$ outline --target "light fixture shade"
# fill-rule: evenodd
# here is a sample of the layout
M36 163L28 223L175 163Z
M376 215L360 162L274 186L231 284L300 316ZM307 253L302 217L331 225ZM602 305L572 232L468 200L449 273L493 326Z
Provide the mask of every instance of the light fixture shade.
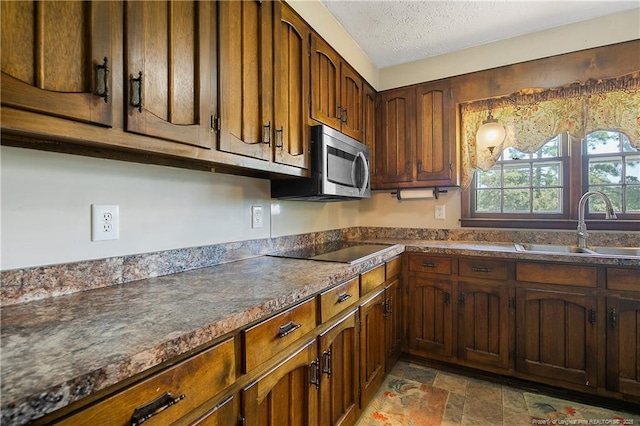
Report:
M495 119L489 114L488 119L483 122L476 134L476 141L477 149L488 149L492 154L494 148L499 145L504 141L506 134L504 127Z

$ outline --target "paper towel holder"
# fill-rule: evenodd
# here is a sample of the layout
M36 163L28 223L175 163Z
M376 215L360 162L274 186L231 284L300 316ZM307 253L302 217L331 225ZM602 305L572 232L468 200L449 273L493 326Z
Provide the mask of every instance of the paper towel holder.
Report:
M449 191L443 190L438 187L432 188L399 188L390 194L396 197L399 201L409 199L425 199L432 198L439 199L439 194L445 194Z

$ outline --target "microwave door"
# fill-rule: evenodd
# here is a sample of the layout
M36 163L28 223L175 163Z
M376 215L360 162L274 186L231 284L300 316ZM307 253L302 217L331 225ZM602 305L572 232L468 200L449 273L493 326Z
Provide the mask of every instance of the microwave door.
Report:
M362 152L358 152L352 163L351 170L351 178L353 187L357 188L361 197L365 196L369 183L369 165L367 160L365 156Z
M324 194L351 197L359 197L359 188L355 188L352 174L353 165L356 160L357 153L354 148L352 153L350 147L340 143L333 143L334 139L330 139L325 145L323 151L323 190Z

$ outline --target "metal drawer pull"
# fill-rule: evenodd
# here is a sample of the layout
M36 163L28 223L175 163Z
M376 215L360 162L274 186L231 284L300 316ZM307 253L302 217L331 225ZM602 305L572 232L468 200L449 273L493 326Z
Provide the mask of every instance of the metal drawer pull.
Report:
M142 96L143 90L142 86L143 84L143 76L142 71L139 71L138 78L130 77L131 85L131 101L130 105L135 108L137 108L139 112L142 112L143 104L143 94ZM133 89L137 84L137 90Z
M337 303L342 303L348 299L352 297L352 295L350 294L345 293L345 294L340 295L337 300Z
M143 406L139 407L135 409L130 421L131 426L136 426L140 425L162 411L177 403L181 400L185 398L185 394L182 394L175 399L168 391L165 394Z
M96 96L104 98L105 103L109 103L109 97L108 76L109 74L108 61L107 57L104 57L103 64L96 64L96 89L95 94Z
M437 267L437 264L433 262L422 262L422 267L435 268Z
M297 329L301 327L301 324L295 324L291 321L286 324L280 327L278 333L278 337L282 338L291 333Z
M478 272L489 273L493 271L493 268L489 267L473 267L473 271Z

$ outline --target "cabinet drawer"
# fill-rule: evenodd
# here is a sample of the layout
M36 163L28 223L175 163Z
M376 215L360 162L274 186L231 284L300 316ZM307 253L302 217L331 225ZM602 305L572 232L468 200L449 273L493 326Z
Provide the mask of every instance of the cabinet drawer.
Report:
M606 270L607 288L615 290L636 291L640 292L640 269L607 268Z
M451 275L452 271L452 263L450 258L444 257L425 255L414 255L416 254L410 256L409 263L409 270L413 272L424 272Z
M244 362L245 372L248 372L273 356L316 327L316 306L315 299L310 299L255 325L242 332L244 344Z
M487 278L497 280L507 280L509 275L508 262L502 261L478 259L459 259L459 275L461 276L479 278Z
M516 279L519 281L526 281L540 283L587 287L597 287L597 268L593 266L546 264L523 262L518 262L516 266Z
M385 265L381 265L362 274L360 278L360 294L364 295L378 286L382 284L385 280Z
M358 276L352 279L324 292L319 295L320 322L324 322L331 318L348 307L353 305L359 300L359 283Z
M166 370L104 400L59 423L65 425L119 425L132 424L133 416L145 416L142 407L147 407L147 414L156 413L144 423L150 426L171 424L220 392L235 380L235 347L233 339L229 339ZM153 403L162 399L163 402Z
M392 259L386 262L386 278L389 279L400 275L401 271L402 262L401 261L401 257L399 256L397 257Z

